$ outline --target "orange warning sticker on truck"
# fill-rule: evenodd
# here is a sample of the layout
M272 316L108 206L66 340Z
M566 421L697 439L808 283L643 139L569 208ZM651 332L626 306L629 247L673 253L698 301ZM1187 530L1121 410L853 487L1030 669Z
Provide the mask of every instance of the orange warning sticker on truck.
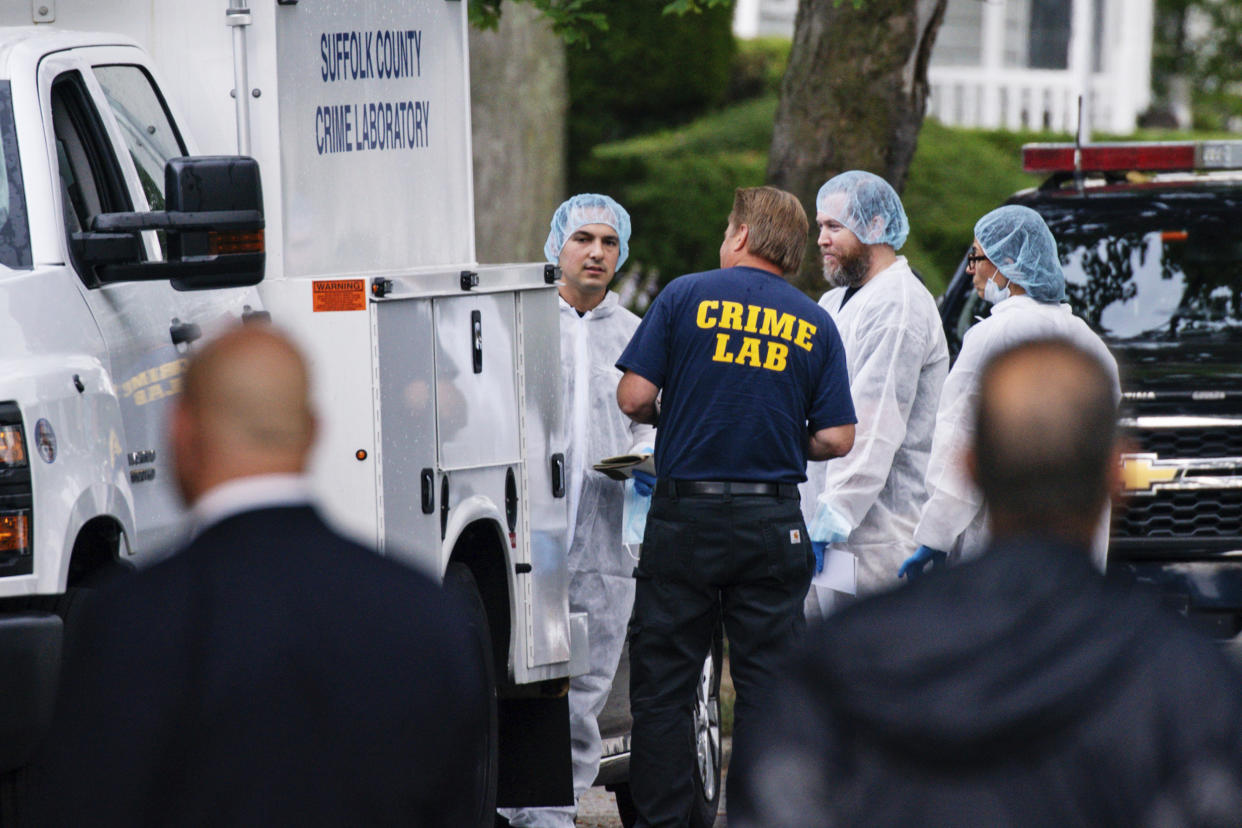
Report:
M344 279L342 280L317 280L312 282L313 312L346 311L366 310L366 288L364 279Z

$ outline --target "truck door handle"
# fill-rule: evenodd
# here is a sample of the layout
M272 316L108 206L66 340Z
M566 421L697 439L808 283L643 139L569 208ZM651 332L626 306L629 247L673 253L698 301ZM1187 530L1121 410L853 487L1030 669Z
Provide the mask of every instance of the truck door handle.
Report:
M269 311L265 310L253 310L250 305L244 305L241 317L243 324L248 324L261 322L264 323L270 323L271 319L271 315Z
M424 514L431 514L435 511L434 488L434 476L432 468L425 468L420 471L421 485L421 509Z
M565 459L563 453L557 453L551 456L551 473L552 493L555 498L560 498L565 496Z
M478 374L483 372L483 353L481 312L477 310L471 311L471 333L473 368L473 373Z
M183 323L177 318L173 318L170 328L170 334L172 342L174 346L191 343L202 336L201 328L197 324L189 322Z

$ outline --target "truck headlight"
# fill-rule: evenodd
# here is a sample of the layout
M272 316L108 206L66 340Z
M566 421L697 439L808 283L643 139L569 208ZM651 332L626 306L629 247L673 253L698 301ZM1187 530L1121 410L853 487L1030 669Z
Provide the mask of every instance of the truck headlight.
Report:
M0 512L0 553L8 553L20 556L27 556L31 554L30 537L30 514L28 510Z
M23 468L27 466L27 460L24 436L21 424L0 425L0 469L9 468Z
M0 401L0 578L33 574L33 516L34 502L32 484L32 476L21 411L16 401Z

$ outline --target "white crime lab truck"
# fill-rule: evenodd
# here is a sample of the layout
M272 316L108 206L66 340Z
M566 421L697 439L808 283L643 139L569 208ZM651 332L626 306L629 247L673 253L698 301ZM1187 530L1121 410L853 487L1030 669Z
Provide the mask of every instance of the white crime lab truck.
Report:
M480 760L479 825L492 825L492 806L571 802L566 679L586 666L586 618L568 610L565 487L555 270L540 263L481 267L475 261L466 6L462 0L260 0L251 8L226 0L6 0L0 10L0 699L0 772L26 764L50 717L63 640L82 592L115 568L148 564L174 548L184 530L162 429L189 354L228 324L272 322L295 337L310 358L322 432L313 462L313 481L330 520L383 553L436 573L469 600L498 697L490 750Z

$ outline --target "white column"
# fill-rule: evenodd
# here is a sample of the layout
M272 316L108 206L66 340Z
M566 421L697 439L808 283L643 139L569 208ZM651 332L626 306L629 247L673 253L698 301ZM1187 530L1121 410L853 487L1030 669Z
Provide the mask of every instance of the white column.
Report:
M1110 0L1109 31L1117 31L1116 54L1108 67L1113 76L1118 102L1112 130L1123 133L1134 131L1137 116L1149 106L1151 101L1151 69L1154 28L1154 0Z
M1092 125L1090 98L1093 69L1092 65L1093 19L1092 0L1073 0L1072 9L1072 22L1069 59L1069 72L1075 80L1076 94L1084 95L1082 134L1084 142L1090 141Z
M995 129L1002 126L1001 107L1001 78L1004 73L1005 0L982 3L981 36L982 49L979 81L983 88L982 111L979 115L978 126Z
M737 0L735 7L735 13L733 27L735 35L740 38L752 38L757 36L759 32L760 0Z

